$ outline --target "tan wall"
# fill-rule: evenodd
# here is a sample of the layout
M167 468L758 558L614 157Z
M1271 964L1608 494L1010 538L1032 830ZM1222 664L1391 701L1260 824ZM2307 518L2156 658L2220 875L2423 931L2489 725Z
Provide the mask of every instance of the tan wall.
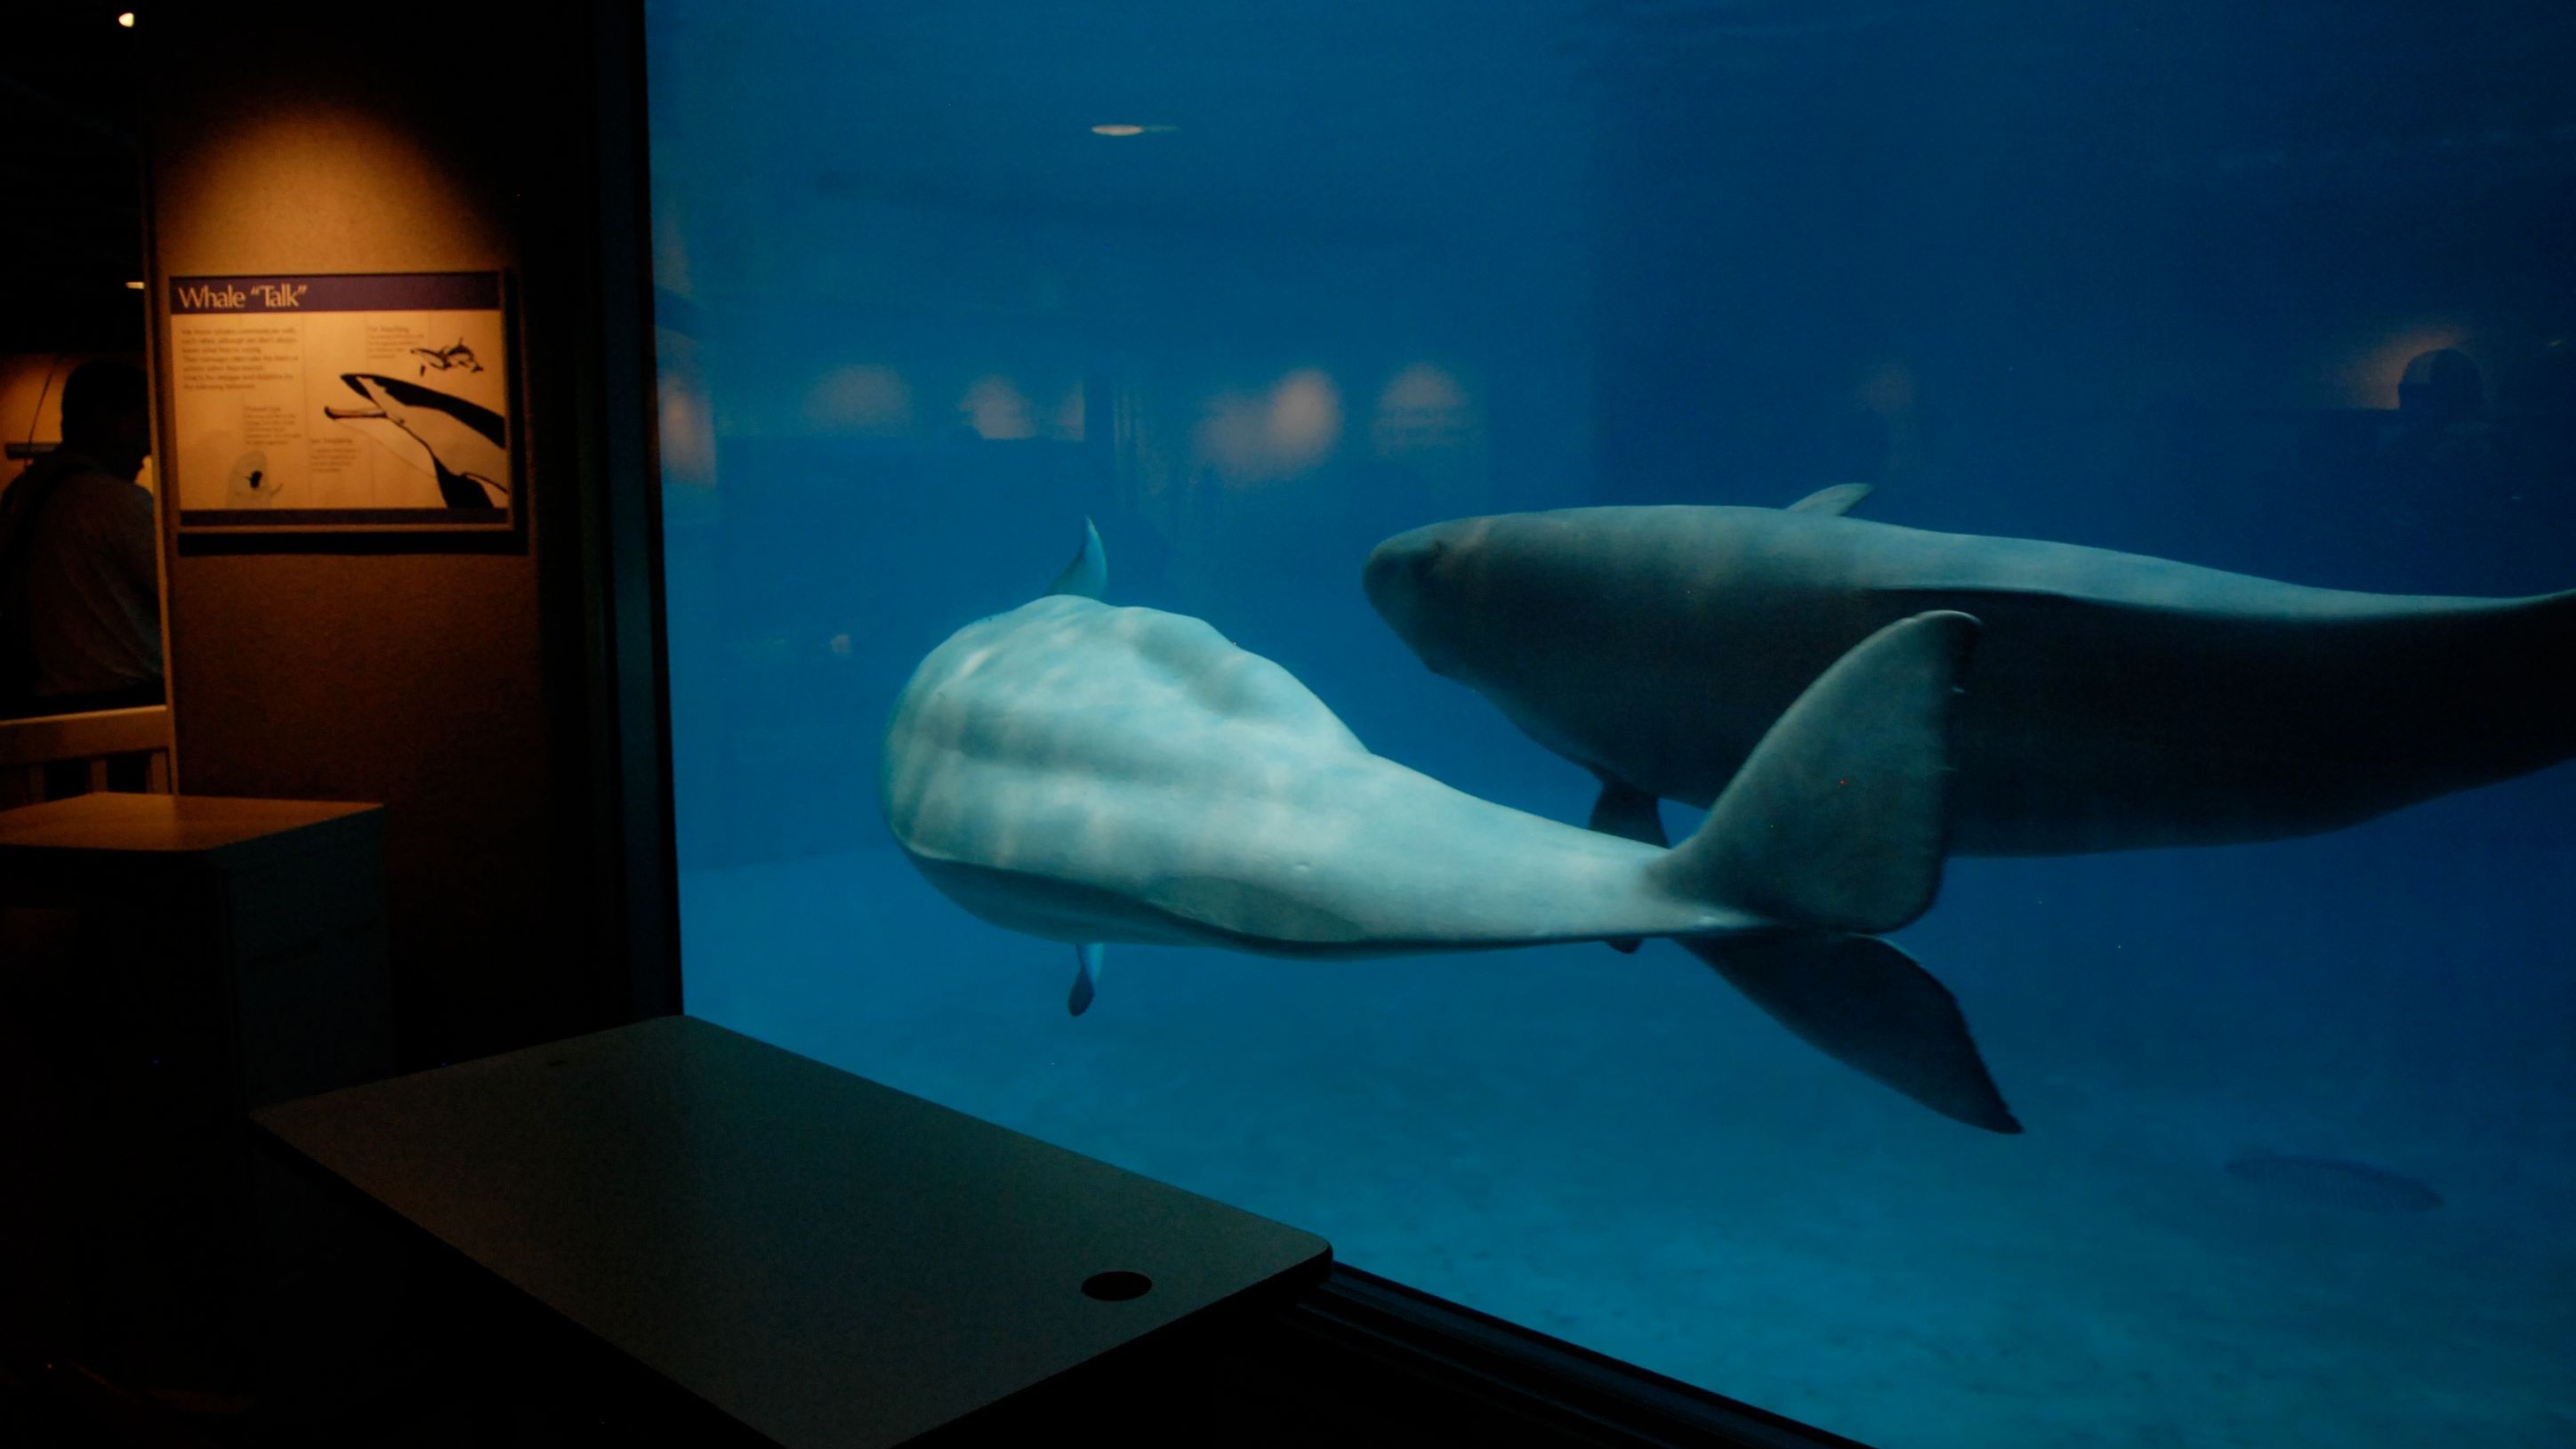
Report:
M170 644L180 786L186 793L384 802L398 1030L409 1061L453 1060L579 1026L581 868L560 800L578 739L548 717L547 622L539 583L551 549L576 554L571 528L549 529L549 493L576 487L576 403L536 326L521 346L526 534L455 551L412 541L390 546L308 541L300 551L201 551L186 539L170 558ZM528 10L470 1L439 7L433 24L402 23L401 10L226 5L213 15L155 13L148 189L155 296L171 275L511 269L525 318L554 315L553 295L583 284L561 241L578 226L587 113L577 27L524 18Z

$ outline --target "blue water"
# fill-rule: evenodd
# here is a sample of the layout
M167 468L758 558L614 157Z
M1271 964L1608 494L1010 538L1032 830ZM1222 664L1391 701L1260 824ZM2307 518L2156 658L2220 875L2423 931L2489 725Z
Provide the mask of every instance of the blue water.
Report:
M988 927L928 889L895 851L874 806L877 746L895 691L942 637L1043 588L1092 516L1108 544L1112 600L1192 613L1294 672L1377 751L1488 799L1580 822L1592 782L1411 656L1361 597L1358 567L1379 538L1442 517L1609 502L1783 504L1829 482L1874 481L1863 515L1892 523L2107 546L2311 584L2508 596L2576 587L2576 12L2543 3L2117 3L1310 0L1297 6L654 0L649 9L668 596L687 1004L694 1014L1327 1236L1356 1264L1890 1449L2041 1445L2576 1444L2576 1019L2576 770L2565 766L2331 834L2253 847L1953 863L1938 905L1899 939L1954 990L2026 1135L1994 1137L1939 1118L1805 1048L1668 943L1306 965L1199 950L1116 949L1094 1009L1068 1018L1069 950ZM2439 1208L2395 1213L2227 1164L2265 1154L2356 1163L2430 1187ZM2447 347L2478 374L2464 401L2400 391L2408 361Z

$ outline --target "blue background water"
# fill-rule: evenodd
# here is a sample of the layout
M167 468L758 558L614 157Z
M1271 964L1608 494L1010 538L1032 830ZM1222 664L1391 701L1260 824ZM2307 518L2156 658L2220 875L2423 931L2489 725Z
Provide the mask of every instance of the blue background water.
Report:
M1194 613L1300 676L1376 750L1490 799L1579 821L1591 782L1409 656L1359 594L1358 565L1380 537L1443 516L1604 502L1784 503L1828 482L1875 481L1865 514L1893 523L2089 543L2342 588L2511 595L2576 584L2576 12L2544 3L1726 4L1703 0L861 5L654 0L649 9L671 663L689 1009L797 1050L1330 1236L1345 1259L1678 1376L1886 1445L2576 1444L2576 952L2563 921L2576 861L2576 771L2564 767L2328 836L2250 848L1953 864L1940 905L1901 939L1956 992L2027 1135L1991 1138L1935 1117L1799 1045L1668 943L1306 966L1194 950L1119 951L1089 1016L1066 1017L1069 951L988 928L929 891L894 852L874 809L875 750L893 693L941 637L1044 586L1092 515L1109 543L1113 599ZM2251 1150L2352 1158L2432 1184L2439 1211L2382 1215L2228 1175ZM2451 346L2481 372L2473 411L2398 405L2406 362Z

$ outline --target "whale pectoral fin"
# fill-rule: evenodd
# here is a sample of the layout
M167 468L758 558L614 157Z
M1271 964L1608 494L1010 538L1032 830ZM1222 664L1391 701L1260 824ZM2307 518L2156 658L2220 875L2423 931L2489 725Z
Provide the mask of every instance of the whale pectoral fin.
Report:
M1927 910L1939 886L1948 824L1950 720L1979 624L1966 614L1936 610L1897 621L1856 645L1809 686L1760 740L1697 832L1650 868L1665 887L1687 898L1731 906L1786 926L1868 934L1894 930Z
M1046 590L1047 595L1072 595L1095 600L1104 599L1107 570L1104 545L1092 520L1085 518L1083 541L1076 555Z
M1847 512L1874 491L1873 485L1862 483L1847 483L1822 489L1788 505L1785 511L1839 516Z
M1079 1016L1085 1013L1095 999L1098 980L1105 961L1105 945L1101 943L1087 943L1076 946L1078 962L1077 974L1069 993L1068 1006L1071 1015Z
M1664 848L1670 845L1659 814L1657 797L1619 781L1605 779L1591 812L1587 828L1594 831ZM1634 937L1608 940L1607 945L1624 954L1634 954L1642 943Z
M1684 938L1678 941L1780 1024L1824 1053L1940 1114L1988 1131L2012 1135L2023 1130L1997 1089L1951 992L1902 950L1876 937L1812 932L1769 932L1746 935Z

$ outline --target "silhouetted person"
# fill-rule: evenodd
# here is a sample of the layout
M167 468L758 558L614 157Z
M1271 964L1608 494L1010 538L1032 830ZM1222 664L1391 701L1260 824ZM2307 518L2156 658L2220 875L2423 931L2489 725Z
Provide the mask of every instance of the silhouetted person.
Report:
M101 358L74 369L62 388L62 443L30 466L0 496L0 712L49 713L156 703L163 697L155 516L152 495L134 482L150 450L145 378L130 364Z

